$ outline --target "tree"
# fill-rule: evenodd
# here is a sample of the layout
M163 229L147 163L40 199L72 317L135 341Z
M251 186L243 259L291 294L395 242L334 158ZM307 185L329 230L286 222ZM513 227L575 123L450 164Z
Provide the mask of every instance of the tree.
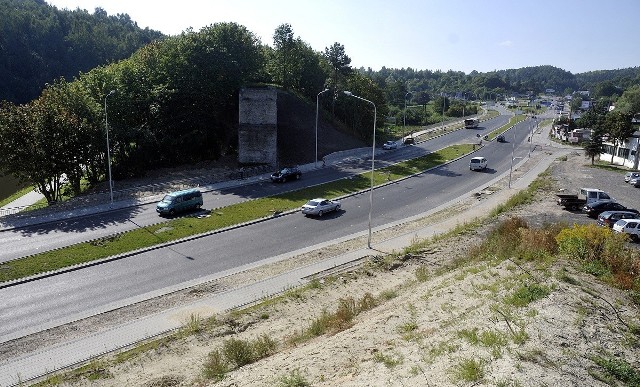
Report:
M338 96L338 92L342 78L347 77L352 71L350 66L351 60L346 54L344 46L337 42L335 42L331 47L325 48L324 55L328 62L331 68L332 75L330 79L329 85L333 92L334 97L332 103L332 114L335 114L335 102Z
M585 151L585 156L591 159L592 166L595 162L595 158L598 157L605 152L605 148L603 138L605 133L603 128L595 128L591 130L591 135L584 147Z
M60 186L67 161L64 159L66 152L59 149L66 141L57 129L57 112L50 110L43 101L37 100L30 104L18 106L4 103L0 111L0 165L4 173L11 174L22 182L30 182L34 184L36 189L45 196L48 202L54 202L60 199Z
M617 100L616 105L616 110L622 112L626 114L634 115L640 113L640 85L635 85L624 91L621 97Z
M286 89L292 89L292 74L298 74L299 70L296 66L295 55L296 47L296 43L293 30L290 24L282 24L277 27L274 33L273 38L275 51L274 56L272 69L274 81L281 84Z
M298 91L308 98L315 97L318 91L324 88L327 73L323 67L323 56L315 51L306 43L299 38L295 38L290 24L282 24L276 30L274 34L274 50L269 51L267 68L272 78L273 82L281 84L285 89Z
M610 140L612 140L615 150L612 154L611 163L613 163L613 159L618 147L624 143L624 141L632 135L634 131L631 120L632 116L629 114L614 110L606 115L604 124L607 132L608 132Z

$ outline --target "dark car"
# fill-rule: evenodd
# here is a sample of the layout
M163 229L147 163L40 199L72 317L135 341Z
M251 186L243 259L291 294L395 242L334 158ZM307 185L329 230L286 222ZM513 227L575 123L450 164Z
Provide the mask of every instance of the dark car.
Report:
M298 167L286 167L270 175L270 177L273 182L284 182L288 180L294 180L301 179L302 173Z
M612 228L617 221L621 219L633 219L638 217L637 213L630 211L605 211L598 215L597 224L601 226L606 226Z
M496 138L497 142L501 142L502 143L506 142L506 140L504 136L505 135L498 135Z
M404 140L404 144L407 145L413 144L415 143L415 139L412 137L406 137Z
M592 218L597 218L602 212L607 211L628 211L638 213L638 211L634 209L630 209L614 201L610 200L603 200L599 201L596 201L588 204L583 207L582 211Z

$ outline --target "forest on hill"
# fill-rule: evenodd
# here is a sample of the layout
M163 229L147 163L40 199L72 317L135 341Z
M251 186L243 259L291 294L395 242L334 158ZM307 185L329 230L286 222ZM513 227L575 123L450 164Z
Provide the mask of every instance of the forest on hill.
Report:
M128 57L139 48L153 41L164 37L162 33L145 28L141 29L127 14L109 15L102 8L97 8L92 15L83 10L61 10L49 5L43 0L0 0L0 99L20 103L29 102L40 94L45 85L60 77L71 79L80 72L85 72L97 66L117 61Z

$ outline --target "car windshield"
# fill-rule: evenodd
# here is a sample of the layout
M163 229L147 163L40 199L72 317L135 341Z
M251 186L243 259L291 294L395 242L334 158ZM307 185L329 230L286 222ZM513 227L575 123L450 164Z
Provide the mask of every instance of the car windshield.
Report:
M170 195L166 195L162 200L164 202L170 203L174 201L175 197Z

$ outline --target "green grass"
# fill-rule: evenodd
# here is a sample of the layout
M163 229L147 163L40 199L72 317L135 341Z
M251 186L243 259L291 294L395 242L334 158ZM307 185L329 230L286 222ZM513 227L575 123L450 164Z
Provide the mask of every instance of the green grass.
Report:
M0 207L2 207L23 196L33 190L33 188L34 187L28 186L21 189L7 197L7 198L0 200Z
M67 247L0 264L0 282L4 282L94 261L127 252L148 247L215 230L270 216L275 212L297 209L311 197L325 197L334 198L369 189L371 184L371 171L347 178L274 196L243 202L215 210L206 218L184 217L94 241L82 243ZM451 146L421 157L376 170L373 174L374 185L379 185L427 170L469 153L473 149L471 144Z

